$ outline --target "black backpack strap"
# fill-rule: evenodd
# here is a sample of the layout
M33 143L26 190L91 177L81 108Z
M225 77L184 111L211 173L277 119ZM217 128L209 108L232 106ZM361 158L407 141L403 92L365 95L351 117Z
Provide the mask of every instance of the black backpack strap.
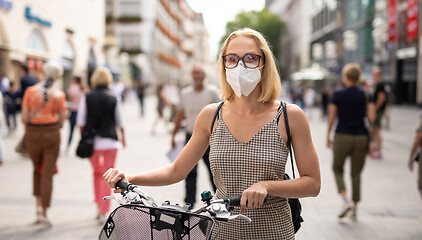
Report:
M287 144L290 154L292 170L293 176L293 180L295 177L294 166L293 155L291 143L291 137L289 125L287 113L287 109L286 104L285 102L282 102L283 111L285 123L285 125L287 136L288 137Z
M220 110L225 101L222 101L218 106L214 115L213 118L211 126L210 133L212 133L215 121L216 121L217 118L218 120L219 112Z
M280 105L277 111L277 114L283 106L283 102L281 101L280 100ZM277 125L278 125L280 117L281 117L281 112L277 117L276 121ZM284 113L284 109L283 107L283 111Z

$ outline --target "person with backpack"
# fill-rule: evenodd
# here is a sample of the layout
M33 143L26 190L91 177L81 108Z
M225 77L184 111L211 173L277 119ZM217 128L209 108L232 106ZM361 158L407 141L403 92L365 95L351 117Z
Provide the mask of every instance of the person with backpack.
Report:
M293 149L300 177L292 180L283 180L287 159L289 154L285 124L281 102L277 100L281 88L280 79L273 55L264 37L258 32L247 27L231 33L222 46L218 64L220 79L220 97L225 100L222 106L217 103L208 105L202 109L197 118L191 138L175 161L167 166L143 173L127 175L118 169L109 169L103 176L104 180L111 188L115 188L118 181L123 179L136 185L153 186L169 185L183 180L210 146L210 166L217 189L215 197L219 199L227 197L241 196L240 207L235 207L232 213L237 214L241 213L251 218L252 222L248 223L237 219L219 224L218 230L213 233L214 239L294 239L294 230L288 198L313 197L319 194L321 183L318 157L314 147L308 122L303 110L293 104L287 104L287 110ZM215 115L219 118L213 121ZM121 188L114 191L120 192Z

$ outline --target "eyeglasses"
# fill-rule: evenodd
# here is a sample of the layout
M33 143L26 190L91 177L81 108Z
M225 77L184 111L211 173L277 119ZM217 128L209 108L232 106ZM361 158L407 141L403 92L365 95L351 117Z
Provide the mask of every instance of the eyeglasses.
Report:
M238 55L234 54L229 54L222 56L225 68L230 69L237 67L238 64L241 59L243 63L246 68L254 69L258 67L260 62L260 60L263 56L255 54L249 53L240 58Z

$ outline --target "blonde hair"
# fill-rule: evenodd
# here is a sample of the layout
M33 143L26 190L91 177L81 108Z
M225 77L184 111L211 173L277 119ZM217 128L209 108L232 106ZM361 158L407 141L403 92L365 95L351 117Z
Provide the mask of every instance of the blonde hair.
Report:
M109 69L104 67L99 67L95 69L91 77L91 84L93 88L102 87L110 87L110 85L112 81L112 75Z
M219 73L221 86L220 90L220 94L222 99L230 100L234 98L234 92L231 87L228 83L226 79L226 75L225 70L224 63L222 59L226 52L228 45L230 41L237 37L242 36L247 37L253 39L256 43L258 47L263 53L263 57L264 65L260 85L261 83L261 94L257 101L264 102L271 102L276 100L279 96L281 88L281 81L277 69L273 55L269 47L267 42L261 33L249 28L244 28L236 31L232 32L229 36L225 41L222 47L219 55L218 66Z
M359 64L355 63L350 63L345 65L342 71L343 76L347 78L349 80L353 82L358 82L360 78L361 72L361 68Z
M46 78L50 78L54 81L62 77L63 73L63 68L61 64L56 61L52 60L51 60L46 63L45 63L43 67L43 71L45 75Z

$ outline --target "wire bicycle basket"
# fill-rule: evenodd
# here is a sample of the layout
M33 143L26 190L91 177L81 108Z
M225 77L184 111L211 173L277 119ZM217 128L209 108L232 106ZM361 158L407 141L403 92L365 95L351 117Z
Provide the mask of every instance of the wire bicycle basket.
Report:
M207 240L211 238L211 234L214 226L214 219L208 216L168 209L159 208L136 204L126 204L118 207L110 214L100 234L99 239L104 240L119 240L123 239L128 240L150 239L169 240Z

